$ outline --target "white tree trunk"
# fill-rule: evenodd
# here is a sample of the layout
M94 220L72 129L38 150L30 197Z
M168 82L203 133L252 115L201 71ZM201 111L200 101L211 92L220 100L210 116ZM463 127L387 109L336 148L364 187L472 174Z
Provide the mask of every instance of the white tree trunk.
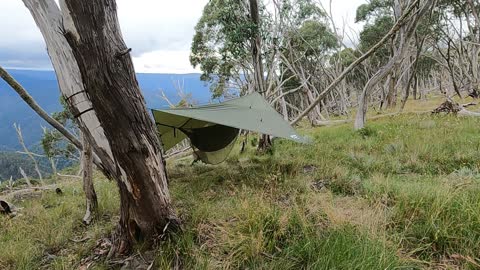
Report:
M53 0L23 0L33 16L43 35L64 96L70 109L79 122L79 126L101 161L107 176L116 180L120 193L120 219L114 239L111 254L122 254L128 252L136 241L144 240L152 244L154 236L178 227L178 220L171 204L164 161L161 152L155 126L149 115L136 78L131 57L122 37L117 16L116 4L115 0L98 0L82 1L72 0L60 1L61 12Z
M25 172L22 168L23 167L19 167L19 171L22 176L25 180L28 186L30 187L32 186L28 176L27 176Z
M33 155L28 149L25 144L24 141L20 126L19 126L16 124L14 124L14 128L15 128L17 134L18 140L20 144L24 150L24 153L28 155L28 156L32 161L34 165L36 171L40 181L42 184L43 186L43 178L37 161Z
M82 155L83 171L83 189L85 194L86 200L86 212L83 219L83 224L89 225L96 216L98 206L97 197L94 187L93 180L93 155L91 146L87 139L83 136L83 151Z
M399 45L397 50L394 55L385 66L380 69L367 83L364 87L362 92L358 100L358 106L354 124L354 129L358 130L359 129L364 128L366 120L366 116L368 105L368 95L371 89L387 75L397 66L399 66L405 55L408 50L408 46L421 16L430 9L434 2L434 0L424 0L416 13L414 13L406 25L401 27ZM399 22L400 20L405 14L400 17ZM408 9L404 12L407 13Z
M64 18L59 8L53 0L22 0L31 13L44 38L50 58L54 67L62 94L79 123L81 129L89 132L85 133L89 138L95 151L102 161L102 166L109 167L113 170L113 159L110 145L105 136L104 131L95 113L92 109L92 105L86 93L78 65L71 48L68 43L62 31L63 28L66 32L72 26L68 10L64 10L65 16ZM63 0L59 3L64 4ZM77 31L73 28L73 32Z

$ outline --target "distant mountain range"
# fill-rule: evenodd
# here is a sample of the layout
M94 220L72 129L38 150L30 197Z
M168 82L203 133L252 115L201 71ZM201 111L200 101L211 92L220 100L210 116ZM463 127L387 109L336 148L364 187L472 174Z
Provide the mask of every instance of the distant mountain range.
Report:
M13 125L15 123L19 124L22 129L26 144L33 147L37 146L42 134L42 130L41 126L48 126L34 111L30 109L18 95L2 80L0 80L0 151L11 151L19 149L20 145L18 143ZM136 75L149 108L159 108L168 106L167 102L161 98L161 89L174 104L180 101L175 85L183 86L184 93L191 94L191 98L198 103L206 103L210 101L211 95L208 85L201 81L199 74L148 74L142 73ZM54 71L18 70L9 70L10 74L29 92L43 109L50 113L61 110L61 106L59 102L60 93Z

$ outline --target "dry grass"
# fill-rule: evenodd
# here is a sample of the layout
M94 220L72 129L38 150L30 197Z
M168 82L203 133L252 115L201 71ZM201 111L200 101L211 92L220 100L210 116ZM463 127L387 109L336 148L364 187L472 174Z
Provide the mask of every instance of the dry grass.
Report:
M162 243L154 253L156 269L182 268L187 269L414 269L422 268L441 269L475 269L480 261L480 136L478 132L479 119L423 114L406 114L369 121L367 129L355 133L349 124L326 128L303 128L302 132L314 140L313 145L299 145L281 140L276 141L273 153L261 156L256 155L254 147L249 147L243 155L236 148L226 163L216 166L192 164L189 158L168 162L174 204L184 222L184 231ZM74 269L85 265L85 260L98 250L99 240L108 236L117 220L118 196L114 184L97 177L96 186L100 201L101 218L91 227L81 225L84 203L79 181L62 182L63 196L47 191L39 197L16 202L22 208L17 218L0 217L0 269ZM419 100L408 105L408 110L434 108L442 100L434 100L422 105ZM102 269L110 267L101 260L94 261L90 269ZM87 239L79 243L71 239Z

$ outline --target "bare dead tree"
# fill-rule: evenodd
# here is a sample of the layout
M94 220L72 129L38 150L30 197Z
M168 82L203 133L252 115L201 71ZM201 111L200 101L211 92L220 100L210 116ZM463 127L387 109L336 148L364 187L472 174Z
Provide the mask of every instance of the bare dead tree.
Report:
M440 70L434 80L439 90L448 97L455 93L459 97L473 95L474 97L480 86L479 79L480 35L480 28L477 10L474 8L475 4L473 1L466 1L465 5L459 5L456 7L459 12L452 13L448 11L440 13L439 19L442 25L436 29L439 35L438 40L434 40L432 46L435 50L431 58L438 63ZM454 93L450 93L453 88Z
M7 181L9 181L9 185L8 183L10 191L14 190L13 189L13 176L10 176L10 179Z
M102 164L96 155L95 159L89 144L88 145L88 149L85 149L83 144L80 143L79 140L57 121L45 112L28 93L7 71L0 67L0 75L20 96L37 114L49 123L55 128L80 150L84 150L80 166L84 173L83 177L84 187L87 203L87 207L86 214L83 220L85 224L89 224L93 218L93 214L97 208L97 200L93 184L93 172L92 162L95 160L98 165ZM22 138L20 127L16 128L19 139L24 149L24 153L32 157L37 154L32 153L27 150ZM56 167L56 163L54 159L50 157L50 161L52 169L52 177L55 181L57 176L66 176L64 175L58 175ZM22 175L26 178L28 184L31 184L22 169L21 170ZM37 172L39 172L38 165L35 159L35 165ZM45 133L47 128L42 128ZM83 143L89 143L86 139Z
M57 180L57 176L58 178L57 171L57 162L55 158L56 157L49 157L50 165L52 170L52 174L51 177L54 181L55 183ZM46 127L42 126L43 133L46 134L48 131ZM45 157L47 156L42 156Z
M15 123L13 124L14 128L16 131L18 140L23 149L25 154L31 159L33 163L38 176L41 183L44 184L43 181L42 173L41 172L37 161L34 156L29 150L25 144L20 126Z
M366 83L360 96L359 97L359 102L355 119L354 128L356 129L360 129L364 127L366 120L366 114L368 106L368 95L369 91L396 67L400 64L408 50L408 46L420 19L427 11L431 10L431 7L435 4L436 0L426 0L422 2L416 1L410 4L410 8L414 8L418 10L409 18L408 23L401 27L402 31L397 51L384 67L377 71L373 77ZM404 13L409 13L409 9L407 8Z
M414 0L404 13L385 36L365 53L359 57L346 68L344 69L342 73L331 82L326 88L326 89L319 93L316 99L291 122L292 125L298 123L304 117L313 109L318 105L325 96L327 94L331 91L353 70L374 53L381 47L406 23L410 15L413 11L420 0Z
M19 167L19 171L23 178L23 180L24 178L26 182L29 187L33 186L32 185L29 178L26 174L22 167Z
M405 89L404 95L402 99L401 104L400 111L402 111L403 110L410 95L410 88L412 84L412 83L415 79L414 88L414 99L416 99L417 89L418 85L416 73L420 56L423 49L426 37L420 38L416 35L415 36L415 41L416 51L412 66L407 70L411 71L409 75L407 83Z

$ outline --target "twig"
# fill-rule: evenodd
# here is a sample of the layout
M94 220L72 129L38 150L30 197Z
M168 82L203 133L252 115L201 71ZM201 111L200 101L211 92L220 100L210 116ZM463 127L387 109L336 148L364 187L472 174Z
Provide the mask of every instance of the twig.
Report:
M188 146L184 148L179 150L172 153L170 153L164 156L165 159L171 158L178 155L183 153L191 149L191 146Z
M58 176L63 177L71 178L82 179L82 177L77 175L66 175L58 173L57 174Z

